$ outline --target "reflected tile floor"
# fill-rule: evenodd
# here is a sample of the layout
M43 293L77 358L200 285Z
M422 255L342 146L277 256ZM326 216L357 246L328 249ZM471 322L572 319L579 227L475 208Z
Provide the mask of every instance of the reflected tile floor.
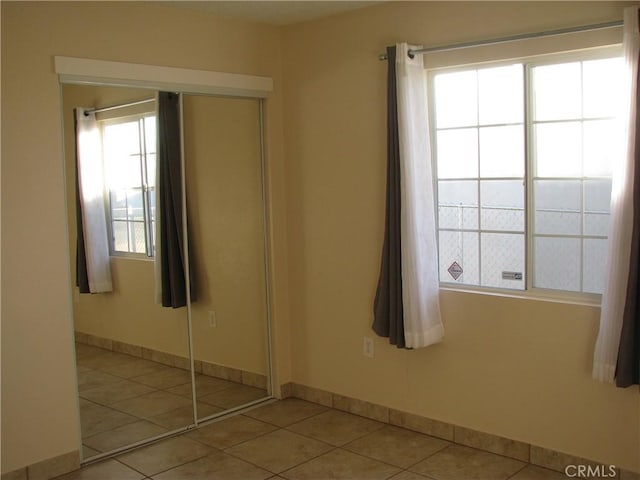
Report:
M152 361L125 354L77 343L76 350L81 427L83 446L83 459L122 447L193 424L191 400L191 377L189 371L171 367ZM217 378L196 374L196 389L198 401L198 416L202 418L268 395L266 391ZM122 464L106 463L89 469L80 478L120 478L104 472L119 471Z
M209 423L181 435L151 444L57 478L64 480L150 479L155 480L260 480L273 479L298 480L383 480L560 480L568 478L559 473L505 457L478 450L297 399L286 399L255 408L238 415ZM129 425L115 430L150 428L145 422Z

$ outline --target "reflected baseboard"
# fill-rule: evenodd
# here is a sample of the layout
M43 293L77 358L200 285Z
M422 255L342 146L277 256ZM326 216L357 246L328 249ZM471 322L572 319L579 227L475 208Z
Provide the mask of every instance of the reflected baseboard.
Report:
M127 354L136 357L153 361L168 366L187 370L191 369L189 358L136 345L101 337L91 334L75 331L75 341L78 343L97 347L115 352ZM252 387L268 390L269 381L266 375L256 373L195 359L194 364L194 369L196 373L237 383Z

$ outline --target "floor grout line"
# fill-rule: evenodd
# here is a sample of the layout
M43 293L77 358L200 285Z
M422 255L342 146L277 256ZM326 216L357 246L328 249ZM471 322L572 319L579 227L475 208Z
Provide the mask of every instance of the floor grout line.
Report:
M511 475L508 476L506 480L508 480L512 478L522 471L527 468L528 465L530 465L529 463L525 463L522 467Z
M273 431L258 435L253 438L239 443L230 447L223 449L222 452L236 459L252 465L263 470L273 474L273 476L278 476L283 472L274 472L249 460L234 454L228 451L228 450L244 444L248 442L265 436L276 432L279 430L283 430L283 428L279 428Z
M329 454L340 448L329 445L334 448L332 448L329 450L318 455L316 455L285 470L277 474L279 475L283 474L310 462L316 459ZM324 443L326 442L321 442Z

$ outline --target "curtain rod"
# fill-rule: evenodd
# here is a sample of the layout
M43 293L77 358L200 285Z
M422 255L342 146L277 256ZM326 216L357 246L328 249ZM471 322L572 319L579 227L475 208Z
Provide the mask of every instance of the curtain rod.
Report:
M449 51L473 47L498 44L521 40L553 36L589 31L605 29L623 26L623 21L617 21L574 27L570 27L561 29L515 35L486 40L473 41L447 45L423 48L408 51L409 58L413 58L417 54L421 54L434 52ZM378 60L387 60L387 54L380 54Z
M155 97L153 98L145 99L122 104L113 105L109 106L85 110L85 115L88 115L90 113L98 113L116 109L124 108L137 105L153 102L155 102Z

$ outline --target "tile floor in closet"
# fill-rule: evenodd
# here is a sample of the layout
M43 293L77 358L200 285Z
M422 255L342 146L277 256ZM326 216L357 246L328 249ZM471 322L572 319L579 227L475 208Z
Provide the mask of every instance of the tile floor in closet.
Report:
M454 444L440 439L297 399L292 398L261 406L232 417L201 426L196 429L88 466L58 478L62 480L142 479L165 480L197 480L328 479L369 480L380 479L409 480L559 480L568 478L562 474L509 458ZM184 406L150 417L147 410L146 417L87 437L90 441L84 445L91 448L97 438L107 438L120 428L140 422L148 422L145 427L169 425L171 412L178 413ZM160 388L156 386L153 391L160 396L166 392L181 398L179 389L172 387ZM124 414L134 416L146 409L139 409L138 402L130 401ZM115 407L122 407L127 400L112 400ZM95 389L84 389L84 401L93 402L98 398L87 398L86 392ZM150 393L142 393L132 398L141 398Z

